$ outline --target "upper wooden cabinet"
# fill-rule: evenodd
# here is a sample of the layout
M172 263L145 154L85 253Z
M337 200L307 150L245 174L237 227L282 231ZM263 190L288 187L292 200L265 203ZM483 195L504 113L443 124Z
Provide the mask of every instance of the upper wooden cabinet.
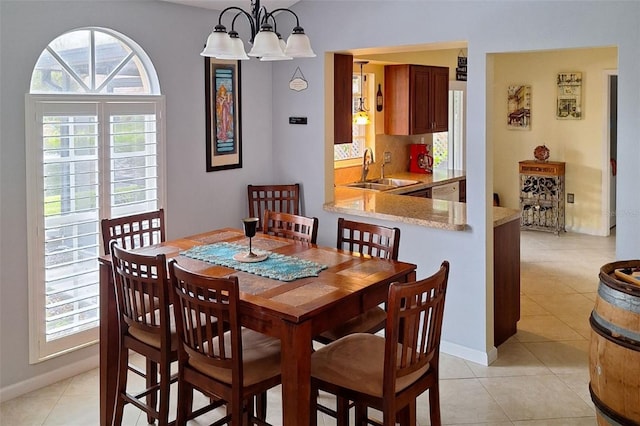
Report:
M396 135L410 135L448 131L448 93L449 71L447 67L442 67L402 64L404 65L385 65L385 133Z
M353 115L352 106L352 101L353 93L352 89L353 69L353 55L335 54L334 57L334 144L352 143L352 119Z

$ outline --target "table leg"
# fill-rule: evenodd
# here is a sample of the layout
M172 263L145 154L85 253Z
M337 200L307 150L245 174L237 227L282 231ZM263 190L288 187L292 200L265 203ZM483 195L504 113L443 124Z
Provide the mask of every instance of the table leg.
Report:
M113 285L111 266L100 262L99 270L100 294L100 368L100 426L112 426L117 388L118 366L118 320L114 286Z
M299 324L285 323L285 332L282 338L282 363L281 368L282 386L283 426L308 426L310 421L310 360L312 348L311 324L307 321Z

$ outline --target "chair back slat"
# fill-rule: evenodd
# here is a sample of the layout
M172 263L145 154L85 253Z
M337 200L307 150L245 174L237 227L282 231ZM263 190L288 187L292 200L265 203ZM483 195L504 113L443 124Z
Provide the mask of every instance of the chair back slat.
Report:
M395 389L395 380L400 377L405 376L423 368L430 363L437 365L449 268L449 263L445 260L438 271L433 275L425 279L410 283L393 283L389 289L388 315L385 333L386 338L385 347L385 385Z
M232 371L232 376L242 377L242 352L241 329L238 319L239 290L237 277L221 278L206 277L181 268L174 260L169 265L174 294L176 326L181 343L178 352L179 359L193 358L198 362Z
M400 235L400 228L393 228L361 222L347 220L343 218L338 218L338 225L337 248L381 258L389 260L397 260L398 258Z
M126 249L130 249L142 247L160 243L166 241L165 230L164 210L160 209L155 211L142 213L123 217L104 219L101 222L101 227L103 242L103 247L106 255L110 253L110 241L115 240L122 247Z
M288 213L297 215L300 214L300 184L281 184L279 185L248 185L249 216L259 218L258 229L261 229L261 223L265 210Z
M263 233L276 236L315 244L317 239L318 225L318 219L314 217L313 218L297 215L285 213L275 212L269 210L265 210L263 220Z
M112 258L116 300L121 323L152 333L169 335L169 297L165 255L148 256L132 253L120 247L116 241L112 241L110 247ZM159 315L155 315L157 308Z

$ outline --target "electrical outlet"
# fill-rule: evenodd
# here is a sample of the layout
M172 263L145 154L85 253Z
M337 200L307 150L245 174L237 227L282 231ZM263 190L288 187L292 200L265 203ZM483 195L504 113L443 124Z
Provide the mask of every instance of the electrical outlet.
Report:
M574 203L574 194L572 193L568 193L567 196L567 203Z
M387 151L385 151L384 154L384 163L390 163L391 161L391 152Z

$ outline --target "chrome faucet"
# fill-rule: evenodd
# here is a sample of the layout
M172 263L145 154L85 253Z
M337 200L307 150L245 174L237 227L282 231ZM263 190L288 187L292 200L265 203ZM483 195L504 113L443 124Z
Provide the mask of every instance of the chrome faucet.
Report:
M369 149L368 147L364 149L363 158L361 180L363 183L366 179L370 164L374 163L374 157L373 152L370 147Z

